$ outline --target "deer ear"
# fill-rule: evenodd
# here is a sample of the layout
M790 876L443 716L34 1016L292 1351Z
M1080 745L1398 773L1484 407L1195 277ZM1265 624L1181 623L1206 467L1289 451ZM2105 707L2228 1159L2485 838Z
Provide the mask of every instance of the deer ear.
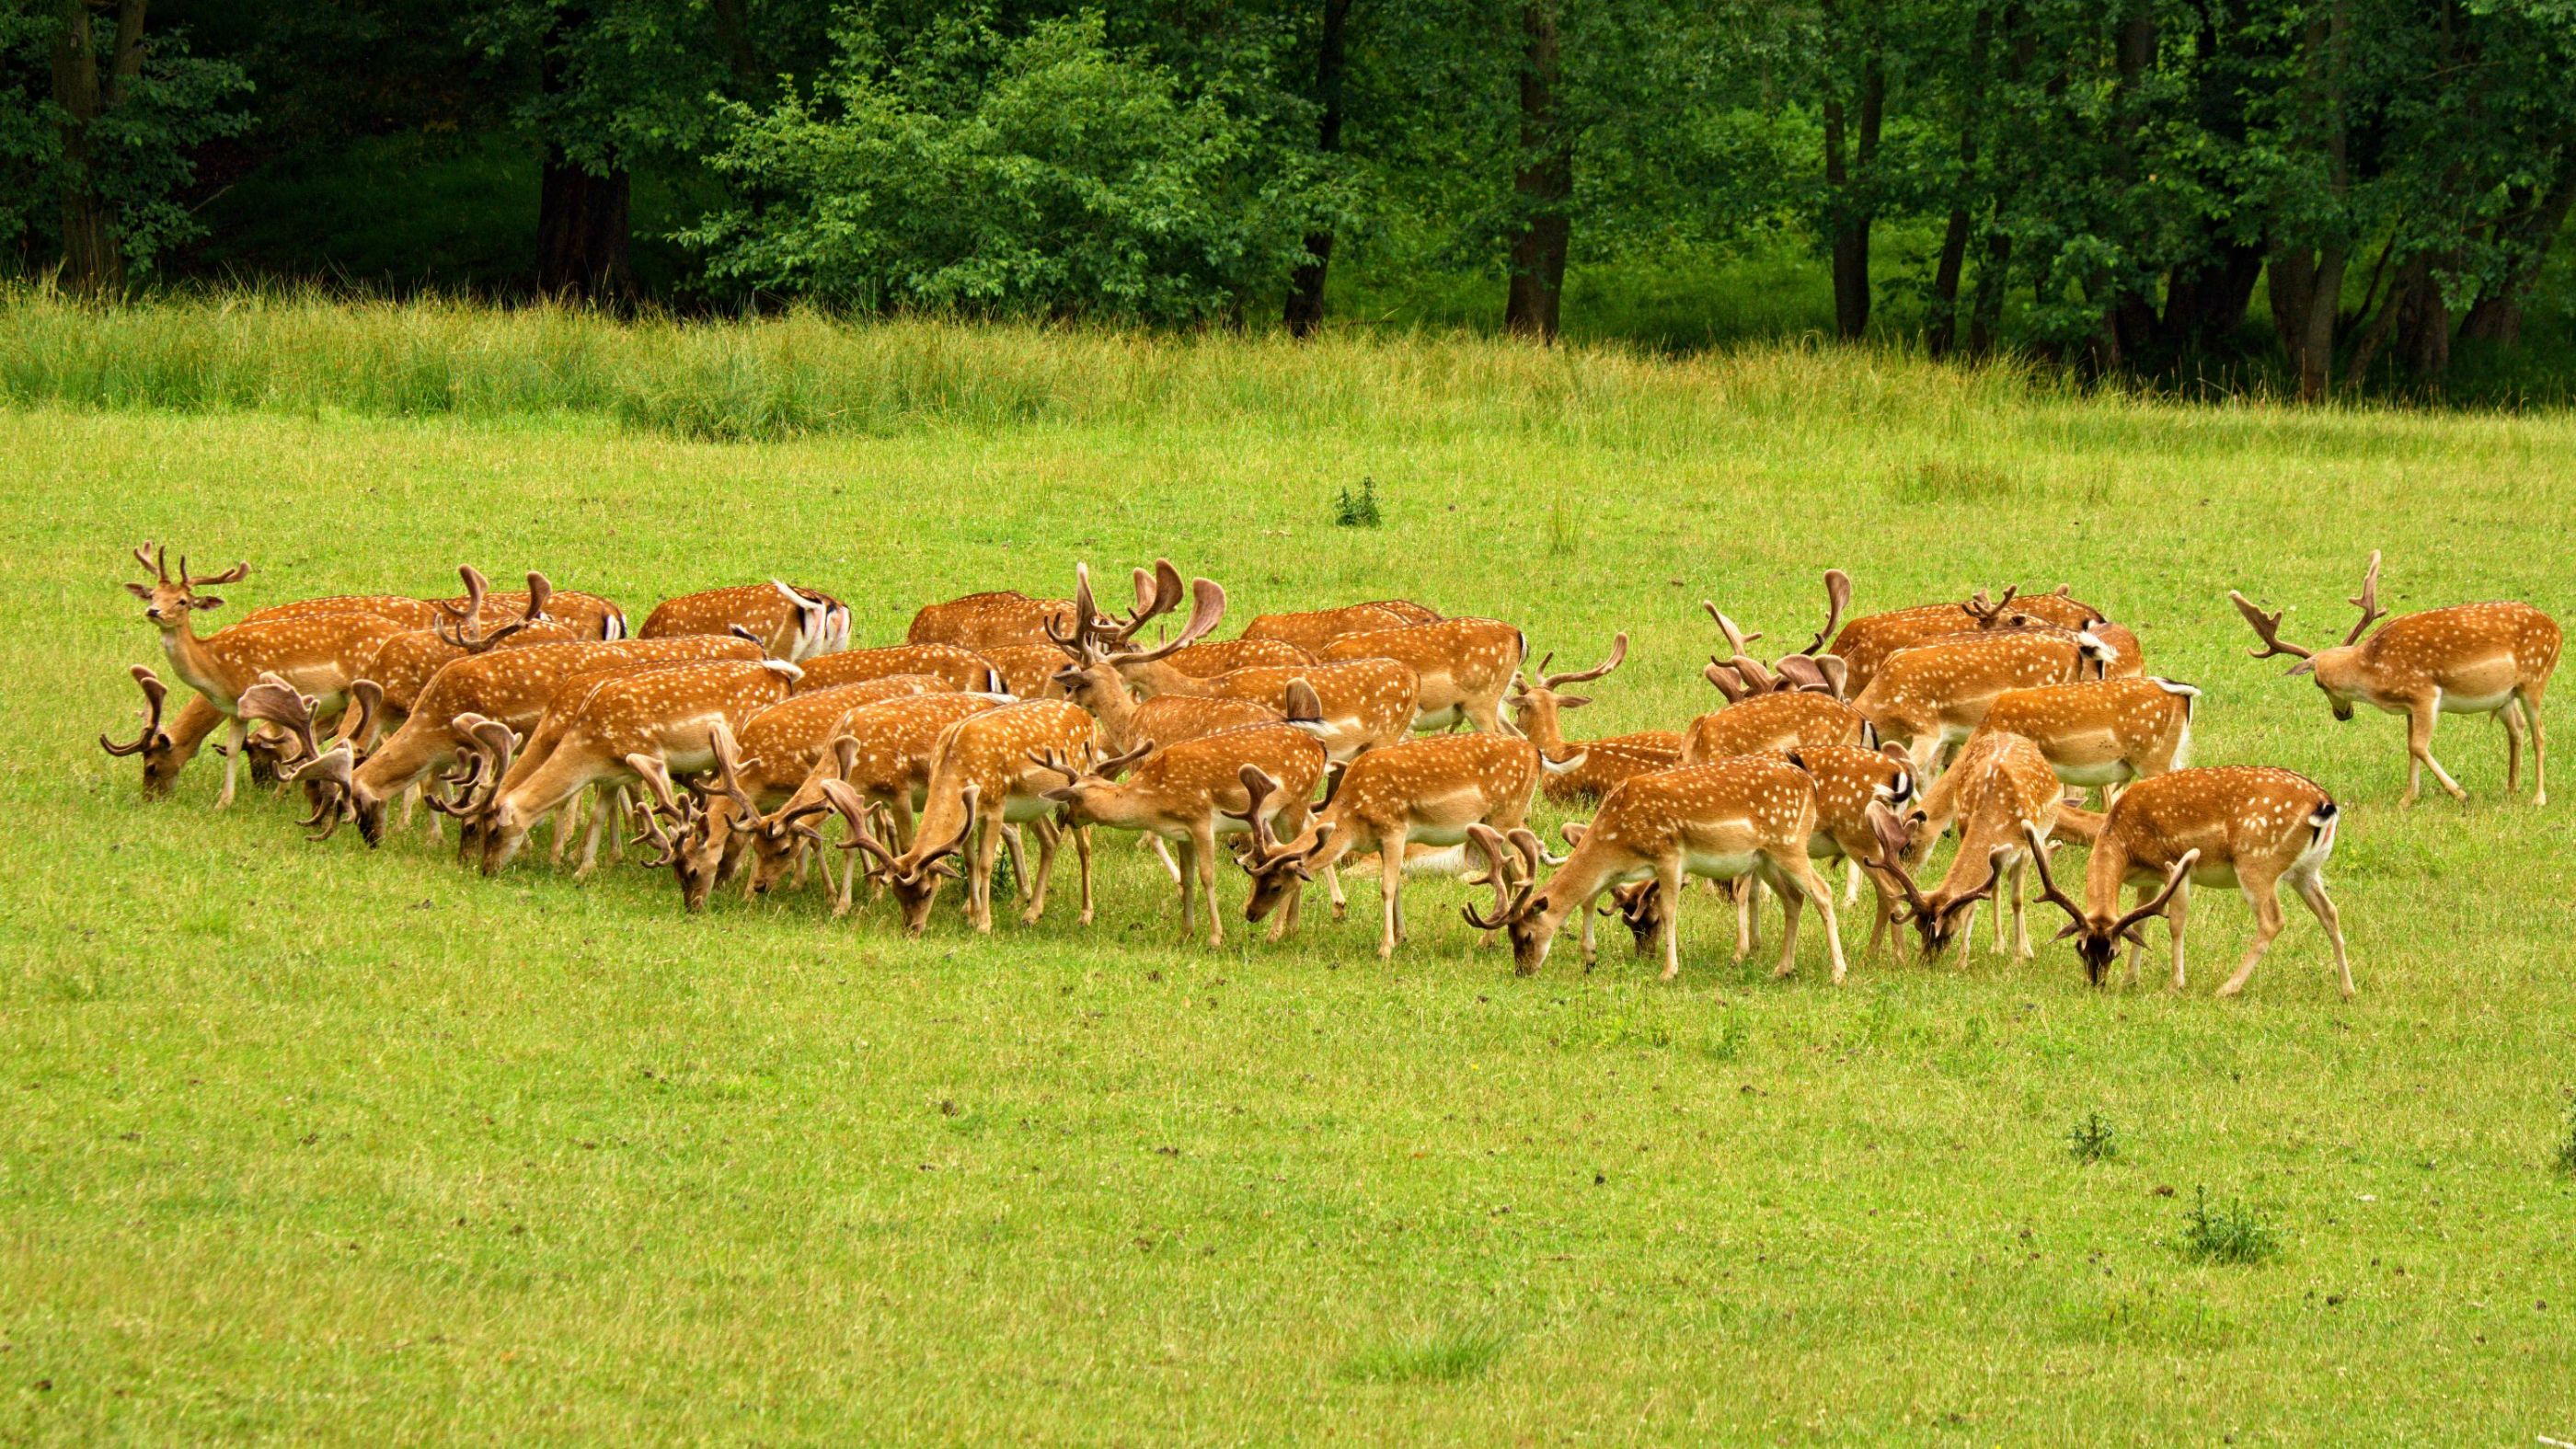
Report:
M1591 697L1576 695L1561 695L1558 699L1559 707L1567 709L1582 707L1592 702Z
M152 587L142 584L128 582L124 586L128 592L138 599L149 601L153 596L154 591Z
M2303 660L2291 668L2284 677L2295 677L2312 674L2315 668L2315 662L2312 658Z
M193 595L189 601L189 605L193 610L207 611L222 607L225 601L221 597L206 595Z
M2051 939L2062 941L2074 936L2084 929L2084 923L2079 921L2071 921Z

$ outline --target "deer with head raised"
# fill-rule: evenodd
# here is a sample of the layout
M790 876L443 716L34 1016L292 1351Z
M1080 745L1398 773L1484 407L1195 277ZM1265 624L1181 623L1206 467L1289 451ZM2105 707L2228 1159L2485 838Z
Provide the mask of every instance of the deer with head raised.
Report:
M292 690L313 694L326 718L341 711L350 687L386 639L402 631L400 625L377 613L323 613L269 618L200 636L193 630L193 615L221 608L223 598L200 592L200 586L234 582L249 574L247 563L202 579L190 574L183 556L177 578L170 575L166 550L148 545L134 554L156 577L150 582L125 586L145 605L145 616L158 630L167 660L178 678L197 692L214 714L231 721L231 740L218 807L229 806L234 796L242 744L251 724L238 714L237 697L265 674L275 673ZM162 692L145 683L146 671L134 676L145 691L152 718L142 736L127 746L101 740L113 756L144 755L147 793L164 788L206 732L183 720L196 736L183 748L178 732L161 730L158 720Z
M2089 980L2100 986L2123 942L2129 946L2128 983L2137 984L2142 922L2164 915L2172 947L2171 988L2183 989L2185 920L2190 885L2236 885L2255 911L2257 934L2236 972L2217 989L2220 997L2239 994L2283 925L2278 888L2287 883L2315 915L2330 941L2344 999L2355 994L2338 913L2325 888L2323 872L2335 844L2340 809L2322 787L2290 771L2262 766L2181 770L2140 782L2122 794L2103 818L2088 867L2083 903L2069 898L2050 877L2042 843L2031 843L2043 894L2071 918L2059 939L2072 938ZM2138 905L2122 913L2119 892L2127 884L2136 885Z
M1217 838L1249 830L1257 837L1272 831L1274 818L1293 834L1304 829L1310 801L1326 767L1324 749L1310 734L1283 724L1246 726L1157 748L1140 746L1083 767L1049 752L1034 760L1061 779L1043 794L1063 807L1069 824L1146 832L1171 843L1179 853L1182 932L1185 938L1196 930L1193 884L1204 898L1208 946L1223 946L1223 930L1216 895ZM1292 910L1273 939L1294 924Z
M793 663L846 649L851 625L846 604L818 591L772 580L767 583L720 588L672 598L656 606L636 634L641 638L740 633L758 644L772 657Z
M1516 675L1516 689L1508 698L1516 728L1549 760L1560 763L1546 773L1540 784L1549 799L1559 801L1596 799L1630 775L1671 767L1678 762L1683 736L1676 731L1648 731L1580 742L1569 742L1563 733L1562 712L1591 704L1589 695L1566 693L1564 687L1600 679L1619 667L1626 657L1628 637L1623 631L1615 636L1612 651L1602 662L1584 671L1548 672L1552 652L1539 661L1536 681Z
M1524 828L1507 838L1485 826L1471 827L1470 838L1485 857L1484 883L1496 887L1498 908L1490 915L1465 907L1467 920L1480 929L1508 931L1521 974L1538 971L1564 923L1612 887L1654 881L1664 902L1678 902L1686 876L1725 880L1753 873L1782 895L1785 919L1778 977L1793 973L1800 908L1812 902L1824 916L1834 982L1847 974L1830 893L1808 858L1818 816L1815 788L1807 772L1779 755L1752 755L1630 778L1612 791L1563 864L1542 885L1537 878L1543 859L1536 837ZM1668 921L1662 930L1665 980L1679 972L1677 932Z
M1407 873L1457 874L1466 864L1468 830L1477 825L1508 833L1523 827L1535 788L1550 765L1531 741L1487 733L1411 740L1364 753L1349 765L1326 805L1301 830L1292 824L1284 841L1263 824L1240 859L1253 881L1245 916L1256 923L1287 902L1279 934L1292 930L1305 883L1360 851L1376 851L1381 868L1381 958L1390 958L1403 935L1402 882ZM1415 845L1435 848L1420 854L1407 853Z
M2313 651L2280 639L2281 611L2265 614L2239 592L2228 595L2262 642L2252 657L2291 656L2300 661L2288 674L2312 676L2338 720L2350 721L2358 704L2408 717L2408 781L2401 805L2415 804L2426 767L2456 800L2467 794L2433 757L2429 748L2441 714L2495 714L2507 732L2509 793L2517 789L2524 734L2531 736L2536 805L2546 803L2543 701L2562 646L2561 629L2549 616L2528 604L2506 601L2453 606L2397 616L2371 634L2371 626L2387 616L2376 600L2381 555L2371 553L2361 593L2350 600L2361 614L2341 645Z

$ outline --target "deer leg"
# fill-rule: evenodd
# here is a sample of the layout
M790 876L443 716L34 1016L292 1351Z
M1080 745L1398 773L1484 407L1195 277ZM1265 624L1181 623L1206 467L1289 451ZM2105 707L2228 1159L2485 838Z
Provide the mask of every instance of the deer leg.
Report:
M2014 950L2020 961L2035 960L2035 950L2029 933L2026 910L2025 887L2030 868L2028 856L2018 854L2011 868L2009 883L2011 912L2013 920Z
M1342 883L1339 862L1326 869L1325 877L1334 920L1339 921L1347 919L1347 900Z
M1845 886L1842 903L1847 907L1858 904L1862 887L1864 873L1858 862L1846 856L1845 861Z
M2435 700L2427 698L2413 702L2409 710L2408 746L2410 754L2409 784L2400 806L2411 806L2420 794L2420 774L2417 767L2429 767L2438 782L2455 800L2466 801L2466 792L2447 772L2431 754L2430 745L2439 716Z
M1166 872L1177 882L1180 875L1180 867L1174 858L1167 844L1161 836L1148 833L1144 838Z
M1086 926L1092 924L1095 914L1093 866L1094 840L1089 826L1072 828L1078 867L1080 894L1080 908L1076 924Z
M2344 936L2340 929L2339 914L2327 893L2320 875L2312 873L2292 879L2291 884L2325 930L2332 947L2338 971L2341 996L2347 1001L2356 994L2350 971Z
M2191 886L2187 877L2173 894L2165 914L2172 958L2171 989L2177 993L2185 989L2185 936ZM2141 903L2161 888L2151 883L2140 887ZM2275 902L2274 915L2277 930L2278 910ZM2259 946L2254 953L2258 958L2261 952Z
M2508 762L2507 791L2508 795L2518 792L2521 758L2524 741L2524 729L2517 700L2510 700L2495 713L2507 736Z
M560 869L571 834L578 827L581 803L588 792L577 793L550 817L551 842L548 859L550 867Z
M235 797L238 768L248 734L248 725L237 717L230 721L228 736L228 749L225 756L224 779L216 806L217 810L228 808Z
M2278 877L2262 878L2240 875L2241 889L2255 912L2257 924L2255 937L2235 974L2220 986L2215 994L2220 997L2233 997L2242 991L2273 940L2284 926L2284 915L2278 897Z
M1756 882L1748 875L1729 881L1718 887L1728 893L1735 907L1737 927L1734 961L1740 963L1749 957L1759 946L1758 900L1754 894ZM1664 903L1677 912L1680 898L1677 894Z
M1679 852L1675 852L1657 865L1657 881L1663 902L1669 904L1677 903L1687 878L1684 872L1684 862ZM1678 949L1677 910L1665 917L1661 924L1663 964L1661 979L1667 982L1677 979L1680 972Z
M1180 900L1181 933L1183 942L1187 943L1195 933L1195 909L1193 897L1197 878L1195 837L1185 835L1179 841L1179 852L1181 868L1178 884Z
M2542 719L2542 693L2539 687L2526 687L2519 693L2518 704L2531 734L2532 754L2535 783L2534 805L2546 805L2545 758L2545 735Z
M977 859L972 878L973 889L969 892L971 924L977 932L989 934L992 930L992 887L993 873L1007 838L1016 846L1016 835L1001 818L998 806L988 819L978 822ZM1018 867L1018 853L1014 850L1015 872Z
M1400 902L1403 883L1402 861L1405 845L1404 836L1400 832L1380 837L1380 881L1382 928L1379 955L1382 961L1391 959L1401 936ZM1490 941L1492 932L1484 934L1486 943Z
M1977 919L1982 907L1982 902L1971 902L1965 909L1958 932L1959 950L1958 969L1964 971L1968 969L1972 960Z
M1216 861L1219 853L1216 846L1212 820L1203 819L1192 823L1192 852L1201 890L1208 927L1207 945L1211 949L1221 949L1224 944L1222 921L1216 889Z
M573 876L575 880L585 880L595 871L602 835L614 811L611 802L594 791L587 829L584 834L584 841Z
M1579 942L1583 966L1587 973L1594 969L1597 953L1595 929L1597 895L1593 900L1586 900L1580 911L1582 923L1579 935ZM1494 933L1486 931L1480 939L1480 948L1491 941Z
M1042 819L1034 823L1039 842L1037 867L1032 881L1024 882L1030 902L1022 916L1023 924L1033 924L1042 916L1053 864L1061 842L1063 831L1050 820Z

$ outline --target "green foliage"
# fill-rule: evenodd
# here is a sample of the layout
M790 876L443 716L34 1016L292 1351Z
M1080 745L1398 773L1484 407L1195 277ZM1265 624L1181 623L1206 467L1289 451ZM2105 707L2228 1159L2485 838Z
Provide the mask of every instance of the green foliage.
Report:
M2204 1186L2196 1188L2194 1206L2186 1213L2180 1246L2185 1256L2196 1261L2238 1265L2260 1263L2278 1254L2281 1245L2278 1232L2252 1208L2235 1199L2213 1207Z
M1420 1329L1390 1340L1361 1347L1345 1355L1337 1369L1337 1377L1350 1382L1378 1384L1453 1383L1481 1375L1499 1359L1511 1341L1509 1335L1489 1324Z
M2091 1164L2117 1158L2119 1150L2116 1128L2096 1112L2088 1114L2073 1125L2068 1134L2069 1153L2078 1163Z
M1356 495L1346 486L1337 493L1333 520L1337 526L1348 528L1377 528L1384 522L1376 496L1373 479L1364 477Z
M1108 43L1099 16L1039 24L1025 38L1002 43L979 31L919 73L853 63L812 100L792 96L764 113L738 108L733 138L710 163L760 201L713 216L687 238L707 250L712 277L869 310L909 306L992 316L1103 316L1163 323L1205 322L1237 311L1249 289L1277 278L1303 254L1298 161L1264 145L1258 130L1211 94L1185 95L1174 73ZM988 84L973 84L966 62L986 46L999 46Z

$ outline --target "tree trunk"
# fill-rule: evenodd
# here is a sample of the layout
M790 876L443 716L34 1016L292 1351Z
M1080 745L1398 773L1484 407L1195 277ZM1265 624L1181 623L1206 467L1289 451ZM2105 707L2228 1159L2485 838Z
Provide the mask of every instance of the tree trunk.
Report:
M629 260L631 178L622 168L603 176L592 174L550 150L541 179L538 286L542 294L555 299L618 302L632 297L633 281Z
M1973 357L1989 356L1995 348L2012 249L2012 237L2001 228L2003 203L1998 199L1989 229L1986 253L1981 261L1972 300L1968 351Z
M1571 154L1569 140L1560 131L1557 108L1560 59L1555 0L1531 0L1522 11L1525 48L1520 78L1520 126L1521 162L1514 181L1524 220L1511 251L1511 273L1505 320L1507 331L1552 342L1559 330L1562 290L1570 239Z
M2480 296L2461 321L2459 338L2510 346L2519 340L2523 302L2569 216L2571 202L2576 202L2576 137L2562 138L2555 175L2515 231L2515 242L2522 259L2510 270L2502 286Z
M120 290L125 282L125 265L112 214L97 182L93 134L100 121L117 110L141 67L146 0L121 0L105 84L99 73L91 8L84 0L61 0L61 25L52 54L52 97L63 115L59 125L63 179L58 208L63 255L57 283L78 296L95 296Z
M2334 341L2342 283L2350 252L2349 246L2339 242L2320 248L2304 318L2299 360L2301 401L2314 402L2325 400L2331 386Z
M1327 156L1340 152L1343 126L1345 27L1351 0L1325 0L1317 55L1316 94L1320 110L1318 150ZM1308 233L1303 241L1309 260L1294 269L1282 319L1292 336L1307 337L1319 330L1325 315L1325 289L1335 234L1328 229Z
M1872 218L1867 200L1854 200L1853 191L1866 189L1878 146L1885 101L1884 71L1873 44L1865 55L1862 66L1856 136L1851 139L1852 165L1845 165L1845 106L1837 94L1825 106L1825 171L1830 200L1831 266L1838 336L1856 340L1866 333L1871 303L1869 250Z

